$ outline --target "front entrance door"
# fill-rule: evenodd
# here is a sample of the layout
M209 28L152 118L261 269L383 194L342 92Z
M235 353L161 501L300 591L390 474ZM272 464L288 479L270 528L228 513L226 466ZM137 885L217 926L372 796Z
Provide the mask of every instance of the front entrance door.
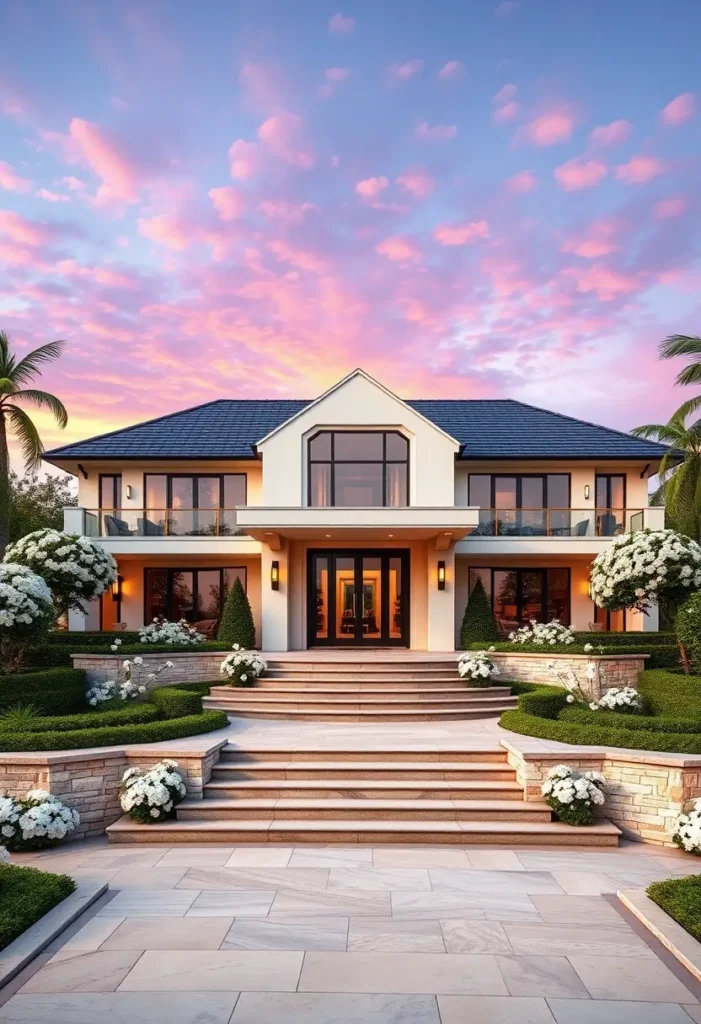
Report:
M320 550L309 552L308 575L308 645L359 646L409 646L409 552L405 550Z

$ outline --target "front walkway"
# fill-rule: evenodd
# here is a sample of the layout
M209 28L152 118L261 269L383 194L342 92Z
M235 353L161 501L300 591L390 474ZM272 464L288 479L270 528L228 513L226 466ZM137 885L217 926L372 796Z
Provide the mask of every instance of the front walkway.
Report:
M161 1024L466 1024L687 1024L701 1021L701 987L634 927L611 895L619 888L644 886L652 880L701 870L701 862L681 853L632 844L606 852L536 849L372 847L109 847L99 839L13 859L17 862L109 882L110 893L16 981L17 994L0 992L0 1020L32 1024Z

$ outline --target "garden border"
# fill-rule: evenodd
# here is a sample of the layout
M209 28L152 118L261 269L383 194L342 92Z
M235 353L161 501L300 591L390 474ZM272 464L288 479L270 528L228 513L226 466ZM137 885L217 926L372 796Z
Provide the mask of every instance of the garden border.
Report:
M701 983L701 944L677 922L649 897L644 889L629 889L617 891L617 897L627 909L631 911L641 924Z

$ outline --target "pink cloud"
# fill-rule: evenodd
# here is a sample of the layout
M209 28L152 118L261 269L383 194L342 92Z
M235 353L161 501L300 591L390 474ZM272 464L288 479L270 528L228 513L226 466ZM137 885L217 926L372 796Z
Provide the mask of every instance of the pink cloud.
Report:
M333 34L348 34L353 32L355 25L355 19L349 16L345 16L340 13L336 13L331 18L328 23L329 32Z
M632 157L626 164L618 165L615 172L616 179L626 184L633 185L645 185L664 172L666 166L655 157L640 154Z
M614 300L620 296L634 292L638 289L639 285L637 278L631 275L618 272L610 268L598 264L586 268L576 267L568 268L562 273L575 281L576 290L581 293L594 293L599 300L605 302Z
M571 137L576 122L573 113L566 107L557 107L535 118L523 128L519 135L521 140L539 147L545 147L568 141Z
M599 161L574 158L555 168L553 174L560 187L566 191L576 191L597 186L608 174L607 166Z
M304 120L298 115L283 111L267 119L258 129L257 133L258 137L277 158L293 166L303 169L309 169L314 165L316 157L306 146L303 140Z
M87 186L83 181L73 176L66 176L61 179L62 183L66 185L70 190L79 192L85 190Z
M51 238L51 232L48 225L28 219L13 211L7 210L0 210L0 234L7 236L14 241L32 246L39 246L46 243Z
M423 65L423 59L415 59L405 62L391 64L387 69L387 74L390 81L396 82L408 79L421 72Z
M401 188L410 193L417 198L424 199L430 195L434 187L434 182L432 178L424 172L418 171L413 172L409 172L396 178L395 181Z
M438 78L445 80L458 79L462 77L464 69L462 62L455 60L447 62L438 73Z
M0 160L0 188L10 191L21 193L25 193L29 191L31 187L31 181L23 178L18 175L13 167L8 163Z
M489 225L486 220L458 225L438 225L433 232L433 236L442 246L459 246L484 239L489 238Z
M364 199L372 199L377 197L382 191L388 187L388 179L385 177L372 177L361 181L356 184L355 189L356 193Z
M236 179L245 180L253 176L260 168L261 161L258 144L239 139L232 143L228 151L228 156L230 163L231 176Z
M694 93L685 93L678 96L664 107L660 115L660 119L663 124L674 126L680 124L694 116L696 106Z
M145 219L139 219L137 223L139 233L145 237L157 242L174 251L182 251L188 248L193 240L193 234L179 217L164 214Z
M511 177L508 181L508 186L511 191L521 193L526 193L532 191L537 188L537 179L533 171L525 170Z
M115 142L110 139L98 125L78 118L72 118L69 129L70 138L77 146L82 157L102 182L96 196L97 205L102 205L114 202L132 203L137 201L139 190L139 180L137 172L124 154L120 152Z
M421 259L421 252L417 245L410 239L404 236L390 236L375 246L375 251L379 254L394 262L415 262Z
M458 128L454 125L449 125L439 124L431 126L425 120L417 126L415 133L416 137L420 139L431 140L449 140L455 138L458 133Z
M224 221L228 221L233 220L241 216L245 212L246 206L245 200L242 193L238 189L231 187L210 188L208 194L218 212L220 219Z
M314 252L296 247L284 240L275 240L268 242L267 247L277 259L298 269L309 271L321 275L325 274L328 268L326 262Z
M518 86L513 83L507 83L497 91L492 98L493 105L501 105L514 99L518 91Z
M560 249L564 252L571 252L585 259L598 259L617 251L619 247L616 241L616 237L621 227L620 221L602 219L594 222L590 225L583 236L575 236L567 239Z
M520 106L517 102L511 101L495 109L492 113L492 120L496 123L500 124L509 122L515 118L519 112Z
M688 208L688 202L682 197L671 197L658 201L654 206L653 211L655 218L659 220L669 219L677 217L685 213Z
M606 125L599 126L590 133L589 140L592 145L606 147L620 144L628 138L632 130L632 125L628 120L622 119Z
M339 84L349 78L350 74L348 68L338 67L332 67L326 69L324 73L325 80L319 91L320 95L328 97L333 96Z
M69 202L71 198L67 195L57 193L43 188L36 191L35 194L37 197L53 203L62 202Z
M307 213L313 211L317 211L320 209L316 204L307 202L297 203L290 202L283 200L264 200L258 204L258 208L268 220L277 220L288 223L298 223L302 221Z

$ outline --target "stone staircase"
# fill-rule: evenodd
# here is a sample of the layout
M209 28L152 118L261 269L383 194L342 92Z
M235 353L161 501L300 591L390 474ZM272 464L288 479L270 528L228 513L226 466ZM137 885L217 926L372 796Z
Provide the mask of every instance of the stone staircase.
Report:
M185 799L177 808L175 819L152 825L138 825L125 816L106 830L111 843L269 843L383 843L522 845L526 844L616 846L620 832L606 820L585 828L573 828L551 820L551 811L544 802L527 802L503 747L487 744L481 749L383 749L272 749L268 746L242 749L230 743L222 749L204 790L204 799Z
M517 703L508 686L481 688L470 687L458 675L456 659L418 660L408 654L404 657L355 661L315 655L313 659L269 659L267 673L251 688L214 687L203 703L206 708L220 709L236 717L324 722L384 722L472 720L497 716Z

